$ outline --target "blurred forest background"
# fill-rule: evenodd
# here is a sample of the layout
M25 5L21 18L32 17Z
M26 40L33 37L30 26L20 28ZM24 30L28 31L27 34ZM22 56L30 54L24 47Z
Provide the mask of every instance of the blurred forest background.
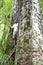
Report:
M0 65L43 65L43 0L38 0L40 1L36 0L0 0ZM17 21L19 24L19 29L18 36L16 41L18 42L16 43L18 44L14 45L14 40L12 40L12 36L11 21L12 23L16 21L15 20L17 17ZM36 13L35 15L35 11L36 9ZM17 16L18 14L18 18Z

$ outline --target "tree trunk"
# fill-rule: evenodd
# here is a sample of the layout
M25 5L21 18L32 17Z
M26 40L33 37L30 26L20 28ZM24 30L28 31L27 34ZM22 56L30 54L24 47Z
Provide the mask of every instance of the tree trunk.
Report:
M42 60L43 54L42 50L43 52L43 40L42 33L41 22L41 18L40 9L39 5L38 0L32 0L32 10L31 17L32 29L32 34L33 32L32 37L32 41L33 51L32 55L34 56L32 56L33 60L33 64L35 65L39 65L43 64L42 62L43 58Z
M17 7L13 7L15 8L16 11L17 9L16 8L20 7L19 8L19 15L20 13L19 18L19 27L18 38L17 43L15 56L15 60L14 65L38 65L43 64L42 62L43 60L42 56L43 58L43 52L42 54L43 48L43 40L41 26L41 18L40 9L39 5L38 0L21 0L23 1L20 0L16 1L18 0L13 1L16 2L13 4ZM18 3L18 4L17 5L17 3ZM15 10L13 10L13 11L14 11Z
M14 65L33 65L32 61L31 54L30 50L32 49L29 45L29 40L31 36L31 24L30 26L31 22L30 24L31 11L32 7L31 8L32 2L31 0L28 1L28 0L23 1L25 0L21 1L19 1L20 12L20 16L19 20L20 18L19 25L19 31L18 35L19 33L18 38L17 42L19 42L17 44L15 57L15 61ZM21 5L20 6L20 4L21 4Z

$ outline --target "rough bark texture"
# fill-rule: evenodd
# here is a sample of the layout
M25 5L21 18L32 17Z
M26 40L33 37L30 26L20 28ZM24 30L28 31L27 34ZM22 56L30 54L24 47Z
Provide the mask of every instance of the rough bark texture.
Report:
M32 6L31 8L32 1L30 0L29 1L27 0L24 1L25 0L19 1L18 0L19 3L20 11L20 15L19 28L19 34L18 32L19 36L16 52L15 63L15 65L20 65L18 64L23 65L32 65L33 63L32 64L31 52L30 53L31 48L29 46L29 42L31 31L30 19L31 15L31 10Z
M42 63L43 59L43 51L42 53L43 49L43 40L41 26L41 20L40 9L39 5L38 0L15 0L13 1L15 10L13 9L16 13L17 9L19 9L18 12L19 10L19 15L20 13L18 20L19 18L19 27L18 38L17 43L15 56L15 60L14 65L43 65L43 61ZM15 14L14 17L16 17ZM16 6L16 7L15 8L15 6Z
M32 24L32 34L33 32L32 37L32 41L33 51L32 56L33 54L32 58L33 56L33 64L36 65L43 65L43 61L42 63L43 59L43 51L42 53L43 49L43 41L42 32L41 28L42 30L41 25L41 18L40 9L39 5L38 0L32 0L32 13L31 18L32 22L31 20Z

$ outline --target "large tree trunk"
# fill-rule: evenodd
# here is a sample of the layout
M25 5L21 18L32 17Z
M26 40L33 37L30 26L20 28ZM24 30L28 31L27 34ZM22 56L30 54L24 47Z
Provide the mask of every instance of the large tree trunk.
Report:
M18 38L18 39L17 43L18 41L17 45L15 57L15 61L14 65L20 65L18 64L23 65L33 65L31 56L31 52L30 52L32 48L29 46L29 40L31 36L31 27L30 22L31 12L32 6L31 8L32 2L31 0L27 1L29 0L24 0L22 1L17 1L19 2L20 12L20 16L19 27L19 31L18 35L19 33ZM21 5L20 6L20 4L21 4Z
M43 53L42 52L43 51L43 37L42 37L42 32L41 32L42 30L41 30L41 15L40 15L40 7L39 6L38 0L18 0L18 2L17 2L17 0L14 1L12 1L16 3L14 5L16 5L16 7L13 8L18 8L19 7L19 13L20 13L20 16L19 16L19 32L18 32L18 40L17 40L16 53L15 53L15 62L14 62L14 65L40 65L40 64L43 64L42 61L43 61L43 58L42 57L43 57ZM17 9L14 9L17 10ZM18 3L18 4L17 4Z

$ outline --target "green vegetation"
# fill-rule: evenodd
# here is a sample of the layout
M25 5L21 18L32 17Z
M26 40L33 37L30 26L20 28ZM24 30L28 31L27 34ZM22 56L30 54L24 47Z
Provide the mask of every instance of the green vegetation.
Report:
M7 41L9 33L10 26L11 18L11 14L12 16L11 11L11 0L0 0L0 65L6 65L6 61L8 56L5 54L7 43Z
M40 5L42 13L42 18L43 16L43 0L39 0Z

